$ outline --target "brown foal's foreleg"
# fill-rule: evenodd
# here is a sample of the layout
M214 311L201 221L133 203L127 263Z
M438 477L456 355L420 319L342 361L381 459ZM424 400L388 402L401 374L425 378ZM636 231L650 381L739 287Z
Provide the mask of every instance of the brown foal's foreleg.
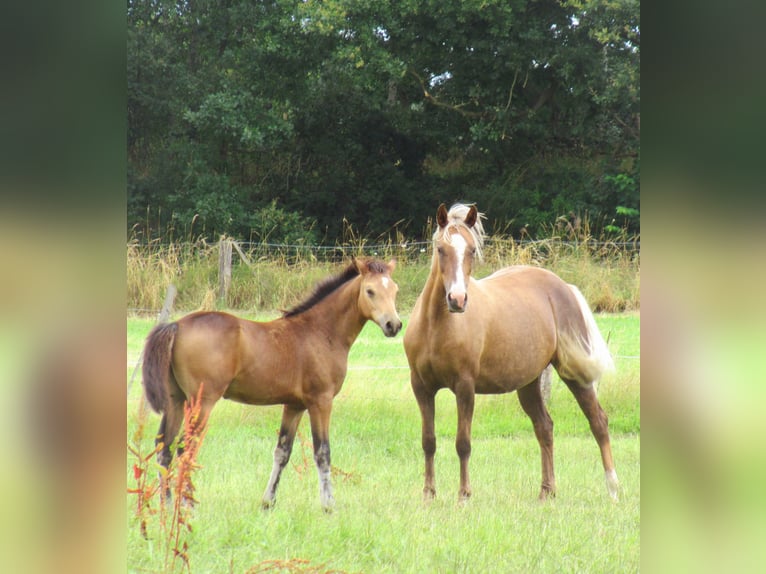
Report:
M332 398L315 404L309 407L309 412L314 450L314 456L319 478L320 500L322 508L325 512L332 512L334 505L334 499L331 478L331 457L329 441L329 429L332 404Z
M589 421L591 431L600 449L608 493L614 501L618 500L619 483L612 456L610 440L608 429L608 417L600 405L593 385L583 386L576 382L564 380L568 387L575 397L581 409Z
M474 409L474 388L472 383L462 383L456 386L455 392L457 404L458 423L456 441L456 449L460 462L460 485L458 498L460 502L465 502L472 494L469 475L469 462L471 451L471 432L472 420Z
M290 458L296 432L302 416L305 411L304 407L294 407L286 404L283 409L282 420L277 444L274 453L274 460L272 472L267 486L262 499L262 508L267 509L272 508L275 503L276 492L283 469L287 464Z
M423 493L423 497L425 501L432 500L436 495L435 486L434 459L436 448L435 428L434 424L435 412L435 394L425 390L419 382L413 379L412 386L421 413L422 427L422 448L424 453L425 465L425 479Z
M541 381L539 380L517 390L518 398L523 409L532 421L536 437L540 446L542 466L542 482L539 496L540 500L555 496L555 480L553 458L553 424L544 402L541 390Z

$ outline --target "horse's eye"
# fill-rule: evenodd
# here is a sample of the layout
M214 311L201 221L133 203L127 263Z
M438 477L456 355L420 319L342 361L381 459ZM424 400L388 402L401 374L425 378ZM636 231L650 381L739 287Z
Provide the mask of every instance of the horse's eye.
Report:
M438 247L437 250L440 255L443 255L444 253L444 249L442 247Z
M373 290L369 288L367 290L366 288L366 293L369 297L373 298L375 294Z

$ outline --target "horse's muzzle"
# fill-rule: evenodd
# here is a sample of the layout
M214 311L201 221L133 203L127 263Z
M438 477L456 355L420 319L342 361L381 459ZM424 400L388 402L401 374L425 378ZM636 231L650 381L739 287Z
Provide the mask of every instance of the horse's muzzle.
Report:
M386 337L392 337L396 335L402 328L402 324L401 320L398 319L386 321L384 325L382 325L382 329Z
M468 298L467 293L463 293L455 295L448 293L447 296L447 300L448 310L452 313L462 313L466 310Z

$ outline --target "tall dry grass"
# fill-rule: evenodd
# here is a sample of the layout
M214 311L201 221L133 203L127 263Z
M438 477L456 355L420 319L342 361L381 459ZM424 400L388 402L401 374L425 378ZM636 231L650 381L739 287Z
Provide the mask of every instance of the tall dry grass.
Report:
M408 242L402 238L374 244L350 230L345 243L334 247L283 246L242 244L245 260L234 251L231 282L226 301L218 299L218 244L202 241L164 244L159 240L145 245L133 240L127 244L127 272L128 310L135 314L153 314L160 310L169 284L174 283L179 290L174 308L184 311L221 309L225 308L254 312L275 312L291 307L303 299L319 280L337 272L353 256L373 256L384 259L397 258L395 277L400 287L399 308L406 314L412 307L425 282L431 263L430 242ZM482 277L504 266L522 264L546 267L580 288L594 311L613 312L636 310L640 308L640 255L637 238L621 235L593 237L586 221L575 229L553 225L544 240L522 241L500 235L487 237L483 261L476 265L475 276Z

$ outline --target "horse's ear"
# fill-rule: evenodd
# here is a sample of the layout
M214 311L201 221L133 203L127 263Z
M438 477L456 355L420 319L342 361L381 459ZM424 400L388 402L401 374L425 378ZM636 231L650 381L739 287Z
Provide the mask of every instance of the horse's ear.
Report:
M389 273L393 273L396 267L396 260L397 259L393 258L387 263L387 268L388 266Z
M361 274L364 272L365 268L365 262L358 259L353 255L351 255L351 264L355 267L357 271Z
M446 206L443 202L439 206L437 210L437 222L440 228L445 228L448 223L448 214Z
M472 228L475 224L477 220L478 216L478 211L475 205L471 205L469 210L464 220L464 222L468 228Z

